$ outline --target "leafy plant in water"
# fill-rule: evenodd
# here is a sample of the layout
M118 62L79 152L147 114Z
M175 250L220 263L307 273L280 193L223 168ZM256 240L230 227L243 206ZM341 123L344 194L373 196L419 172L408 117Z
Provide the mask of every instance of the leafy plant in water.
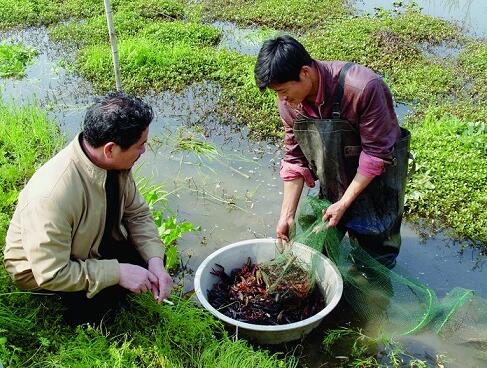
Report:
M0 44L0 78L7 78L12 77L17 78L21 78L25 76L26 67L32 62L33 58L37 56L38 52L31 48L26 48L19 45L14 45Z

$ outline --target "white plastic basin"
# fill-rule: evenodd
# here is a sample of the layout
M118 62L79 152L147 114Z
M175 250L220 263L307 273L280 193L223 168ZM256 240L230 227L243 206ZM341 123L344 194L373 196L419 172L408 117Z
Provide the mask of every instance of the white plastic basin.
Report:
M276 239L252 239L231 244L216 251L208 256L197 269L194 281L195 292L201 304L212 314L229 325L234 326L237 330L238 335L262 344L277 344L303 338L307 334L314 328L318 326L325 316L333 310L341 298L343 290L343 281L337 268L326 256L305 245L297 243L293 244L293 253L303 262L310 264L312 259L316 279L321 292L325 297L326 307L313 316L298 322L282 325L258 325L238 321L223 314L210 305L207 299L207 291L212 289L213 285L220 279L210 273L216 263L222 265L228 275L233 268L241 268L249 256L253 263L259 263L276 258Z

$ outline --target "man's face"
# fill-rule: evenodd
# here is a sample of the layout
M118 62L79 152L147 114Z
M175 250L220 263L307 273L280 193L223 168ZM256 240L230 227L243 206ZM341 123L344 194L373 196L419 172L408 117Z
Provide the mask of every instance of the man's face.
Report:
M147 128L143 131L142 135L138 141L127 149L122 151L121 147L115 144L112 149L112 154L111 163L112 169L119 170L130 169L145 151L147 140L148 138L149 128Z
M285 102L288 105L293 108L297 108L310 94L312 89L312 83L307 69L306 71L303 66L303 68L300 73L300 81L289 81L284 83L271 85L270 88L276 92L280 100Z

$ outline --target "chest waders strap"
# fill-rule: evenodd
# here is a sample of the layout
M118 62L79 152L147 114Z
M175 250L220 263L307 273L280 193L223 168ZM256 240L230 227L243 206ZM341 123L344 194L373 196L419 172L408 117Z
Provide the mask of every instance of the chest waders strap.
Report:
M346 75L348 71L354 64L354 63L349 62L344 65L341 70L339 76L338 84L336 88L334 101L333 105L332 116L333 119L340 119L341 115L341 107L340 109L341 102L344 92L344 84Z

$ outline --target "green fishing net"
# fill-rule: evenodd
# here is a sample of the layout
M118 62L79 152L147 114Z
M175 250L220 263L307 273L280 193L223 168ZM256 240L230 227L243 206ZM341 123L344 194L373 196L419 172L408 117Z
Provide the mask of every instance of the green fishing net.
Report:
M374 321L374 326L378 326L383 337L395 337L415 334L426 331L433 332L443 339L455 344L467 344L472 347L479 358L487 360L487 301L476 295L474 291L458 288L452 290L440 301L433 290L398 268L391 270L381 264L362 248L335 228L326 228L322 220L322 212L330 205L328 201L309 196L302 199L299 211L296 217L296 229L291 241L307 245L326 255L335 263L341 274L344 282L344 291L343 296L354 311L365 321Z

